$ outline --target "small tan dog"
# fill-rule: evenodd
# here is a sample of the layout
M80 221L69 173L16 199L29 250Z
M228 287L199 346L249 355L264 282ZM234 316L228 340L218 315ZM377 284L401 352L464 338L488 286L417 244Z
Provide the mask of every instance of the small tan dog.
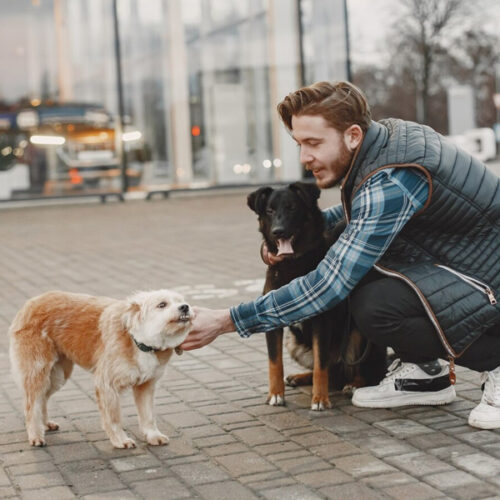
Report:
M29 300L17 314L9 330L10 340L10 357L14 377L24 391L26 425L30 445L45 446L45 430L57 430L59 425L47 419L47 401L49 396L58 390L70 376L75 362L94 374L97 399L103 427L115 448L134 448L136 443L122 429L119 395L124 388L132 387L138 412L140 429L150 445L162 445L168 443L168 437L158 430L153 411L154 388L175 348L183 342L190 330L193 313L180 294L168 290L140 292L125 300L61 292L49 292Z

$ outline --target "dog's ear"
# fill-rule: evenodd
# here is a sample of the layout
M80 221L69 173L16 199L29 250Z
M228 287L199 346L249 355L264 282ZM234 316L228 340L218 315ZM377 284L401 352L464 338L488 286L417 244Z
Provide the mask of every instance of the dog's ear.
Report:
M248 195L247 200L247 204L251 210L255 212L260 215L264 214L269 197L273 191L273 188L269 187L262 187L253 192Z
M129 301L128 306L126 310L122 316L122 323L128 332L133 329L140 317L140 311L141 309L139 303L133 301Z
M290 190L294 192L310 207L314 207L320 195L320 189L313 183L296 182L289 185Z

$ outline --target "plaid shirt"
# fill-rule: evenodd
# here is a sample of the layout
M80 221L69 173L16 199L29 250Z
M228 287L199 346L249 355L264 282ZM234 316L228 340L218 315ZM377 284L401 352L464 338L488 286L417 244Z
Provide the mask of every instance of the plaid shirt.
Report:
M231 308L230 313L237 330L241 337L249 337L252 333L267 331L301 321L332 308L346 298L353 289L384 253L397 235L414 214L424 206L428 196L428 185L424 175L414 169L403 168L382 170L371 177L365 182L352 200L351 220L342 234L315 269L304 276L295 279L288 284L253 301ZM337 205L323 211L327 227L332 229L344 215L342 205Z

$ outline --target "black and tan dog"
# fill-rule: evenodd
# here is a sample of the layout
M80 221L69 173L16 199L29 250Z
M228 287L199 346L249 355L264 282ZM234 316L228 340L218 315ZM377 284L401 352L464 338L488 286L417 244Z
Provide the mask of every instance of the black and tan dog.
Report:
M301 365L313 371L287 377L286 382L292 386L313 384L311 410L322 410L331 406L329 398L329 378L332 378L332 388L338 391L346 387L359 387L365 385L375 385L383 378L385 371L385 350L372 347L365 353L366 345L358 331L350 328L347 304L345 300L333 309L299 323L290 326L286 344L291 357ZM315 269L330 247L342 232L342 228L337 227L334 231L326 232L323 217L317 203L320 192L317 185L297 182L282 188L263 187L249 194L247 202L249 207L258 214L259 229L269 250L277 255L288 254L285 259L267 269L264 293L278 288ZM285 389L282 352L283 344L283 328L278 328L266 334L269 359L269 392L267 403L271 405L283 405ZM354 361L364 358L359 364Z

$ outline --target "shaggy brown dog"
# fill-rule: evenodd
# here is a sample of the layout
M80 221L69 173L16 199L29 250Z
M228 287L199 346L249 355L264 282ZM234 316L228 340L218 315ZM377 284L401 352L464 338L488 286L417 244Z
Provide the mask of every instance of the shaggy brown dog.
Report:
M122 429L119 396L123 389L132 387L138 412L140 429L149 444L160 445L168 443L168 437L158 430L153 411L154 388L175 348L181 344L189 332L193 315L190 307L178 293L167 290L140 292L125 300L61 292L49 292L29 300L17 314L9 330L10 340L10 357L14 377L24 392L26 425L30 444L34 446L45 446L45 430L57 430L59 425L47 419L47 399L62 386L71 374L74 362L94 374L97 399L103 427L115 448L134 448L136 443Z

